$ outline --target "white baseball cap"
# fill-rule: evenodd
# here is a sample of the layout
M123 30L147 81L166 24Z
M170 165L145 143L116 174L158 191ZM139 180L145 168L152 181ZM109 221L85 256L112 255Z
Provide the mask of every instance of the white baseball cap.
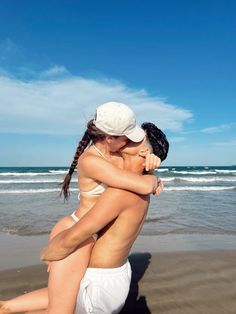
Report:
M145 133L143 129L139 127L136 123L134 112L126 105L122 103L114 102L108 102L98 106L95 117L93 121L96 127L108 135L117 136L125 136L134 142L139 142L143 140Z

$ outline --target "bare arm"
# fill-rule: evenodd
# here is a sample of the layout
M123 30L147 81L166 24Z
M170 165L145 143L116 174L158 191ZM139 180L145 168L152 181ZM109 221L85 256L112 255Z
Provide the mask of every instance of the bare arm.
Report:
M99 157L95 156L88 156L80 161L80 166L83 171L84 175L100 182L102 182L111 187L128 190L142 195L146 195L151 193L155 191L157 186L157 180L156 176L152 175L139 175L127 170L121 169L115 166L103 159Z
M41 260L52 261L59 260L63 259L70 254L81 244L86 240L96 233L102 229L110 222L117 217L124 207L127 207L127 198L121 194L128 193L117 189L108 188L102 195L94 206L75 224L70 228L62 232L55 236L43 250L41 253Z

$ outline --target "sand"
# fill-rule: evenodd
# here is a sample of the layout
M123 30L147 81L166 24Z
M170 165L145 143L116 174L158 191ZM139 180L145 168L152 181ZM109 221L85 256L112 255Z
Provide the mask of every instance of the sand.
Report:
M125 307L121 313L138 314L155 313L184 314L236 314L236 250L209 250L207 251L164 252L152 253L147 252L137 253L131 253L130 258L133 271L132 281L130 293ZM44 286L47 279L46 269L44 265L38 265L27 267L20 267L13 269L0 271L0 299L4 299Z

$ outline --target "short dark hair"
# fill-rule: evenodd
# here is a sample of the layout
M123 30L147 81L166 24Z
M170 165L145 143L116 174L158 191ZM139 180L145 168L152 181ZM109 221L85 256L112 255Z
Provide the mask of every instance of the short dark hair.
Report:
M146 122L141 125L142 129L146 132L148 139L153 149L153 153L156 155L163 161L166 159L168 153L169 147L169 143L167 139L165 134L154 124L149 122Z

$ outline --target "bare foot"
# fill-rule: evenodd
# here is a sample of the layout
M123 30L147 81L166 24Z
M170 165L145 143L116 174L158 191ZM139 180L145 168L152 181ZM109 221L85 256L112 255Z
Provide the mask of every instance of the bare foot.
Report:
M2 301L0 301L0 314L7 314L11 313L9 308L6 306L6 302Z

